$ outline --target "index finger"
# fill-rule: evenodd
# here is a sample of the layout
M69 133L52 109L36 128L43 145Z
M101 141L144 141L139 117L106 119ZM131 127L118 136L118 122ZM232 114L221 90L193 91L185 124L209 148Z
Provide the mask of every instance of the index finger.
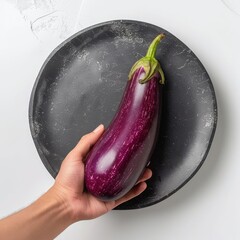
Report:
M97 128L90 133L87 134L83 136L75 147L72 151L73 152L80 156L80 157L84 158L90 150L91 148L97 141L100 137L104 131L104 127L103 124L100 124Z

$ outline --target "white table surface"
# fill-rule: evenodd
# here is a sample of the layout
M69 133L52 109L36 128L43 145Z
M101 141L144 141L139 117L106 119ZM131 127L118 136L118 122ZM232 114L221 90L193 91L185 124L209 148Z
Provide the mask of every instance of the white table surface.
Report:
M166 29L184 42L200 59L210 75L217 95L219 116L217 129L212 147L208 156L202 167L192 180L179 191L165 201L144 209L127 211L113 211L95 220L79 222L70 227L56 239L91 239L106 240L135 239L140 240L151 239L174 240L179 239L186 240L219 239L240 240L240 189L239 185L240 181L240 76L240 0L204 0L200 1L182 0L153 0L149 1L125 0L118 1L108 0L0 0L0 142L0 218L5 216L28 205L48 189L53 183L53 179L43 165L37 153L31 137L28 121L28 108L30 95L34 82L42 64L49 54L57 45L77 31L96 23L116 19L129 19L145 21L159 26Z

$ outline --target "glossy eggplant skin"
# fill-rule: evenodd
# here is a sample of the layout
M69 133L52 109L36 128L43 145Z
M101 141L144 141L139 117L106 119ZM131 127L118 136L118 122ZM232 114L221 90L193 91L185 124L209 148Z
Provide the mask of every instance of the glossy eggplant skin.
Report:
M134 74L131 80L127 84L122 101L116 114L110 125L96 144L88 156L85 169L85 184L88 191L98 198L105 201L114 200L119 198L128 192L134 186L150 159L152 151L155 145L160 117L162 87L159 83L159 73L157 73L147 82L142 85L139 81L145 73L144 68L139 68Z
M129 80L126 86L123 97L118 110L114 118L109 126L87 156L85 170L85 184L87 191L103 201L110 201L118 199L127 193L136 183L144 169L150 160L151 154L154 148L157 136L160 119L162 99L162 85L165 79L163 71L158 61L155 57L157 47L159 42L164 38L165 34L160 34L153 40L148 49L146 56L137 61L132 67L129 74Z

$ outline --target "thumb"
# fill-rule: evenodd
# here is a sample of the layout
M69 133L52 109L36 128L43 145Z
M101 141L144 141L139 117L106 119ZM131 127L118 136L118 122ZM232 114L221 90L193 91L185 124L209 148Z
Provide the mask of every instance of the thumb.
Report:
M97 141L103 133L104 132L104 128L103 124L100 124L97 128L90 133L87 134L83 136L82 137L78 143L72 151L74 152L81 157L84 158L90 150L91 148Z

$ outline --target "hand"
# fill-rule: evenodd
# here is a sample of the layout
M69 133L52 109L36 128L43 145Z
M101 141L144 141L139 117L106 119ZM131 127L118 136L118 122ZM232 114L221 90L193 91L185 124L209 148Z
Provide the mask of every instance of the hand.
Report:
M145 190L147 186L145 181L151 177L152 173L151 169L146 169L136 185L124 196L118 200L106 202L99 200L89 193L84 191L84 160L87 154L100 137L104 131L104 125L99 125L94 131L82 137L81 139L74 149L67 155L62 164L54 185L52 190L64 203L70 209L72 221L75 222L81 220L90 219L95 218L104 214L121 204L139 195Z

